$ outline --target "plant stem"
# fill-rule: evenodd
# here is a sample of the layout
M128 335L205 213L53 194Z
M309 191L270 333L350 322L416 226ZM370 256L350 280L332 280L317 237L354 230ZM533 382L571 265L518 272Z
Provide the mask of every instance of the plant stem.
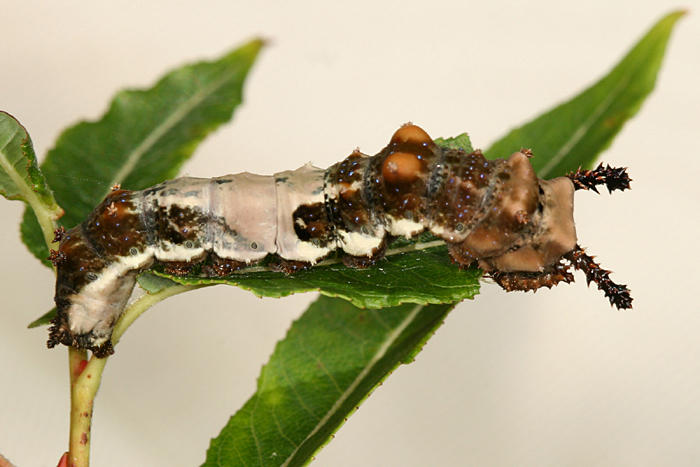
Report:
M35 214L46 243L50 249L55 244L54 240L54 231L56 227L56 220L61 216L63 212L62 210L57 214L44 204L33 203L33 199L29 197L28 201Z
M71 388L71 406L68 466L73 467L88 467L89 463L91 428L91 423L95 396L99 388L103 371L107 362L107 358L98 358L93 355L87 362L87 351L69 347L69 361ZM127 308L119 319L113 331L112 342L114 347L128 327L144 312L150 307L168 297L184 292L208 286L204 285L192 286L175 285L164 288L156 293L144 295Z
M115 326L112 335L112 343L115 347L123 334L133 323L140 315L152 306L169 297L185 292L209 286L214 284L190 285L174 284L164 288L154 293L145 295L141 297L129 306L120 317Z
M89 462L89 442L92 407L91 398L89 404L84 400L85 394L81 387L76 384L87 362L87 351L70 347L68 352L69 358L70 385L71 403L70 421L68 465L75 467L81 467L88 466Z

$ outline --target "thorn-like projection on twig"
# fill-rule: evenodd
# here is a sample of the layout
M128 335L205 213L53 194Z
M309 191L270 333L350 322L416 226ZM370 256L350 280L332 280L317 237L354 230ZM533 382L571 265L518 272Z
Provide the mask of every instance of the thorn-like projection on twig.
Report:
M54 235L53 242L60 242L65 236L66 231L64 227L60 226L54 230Z
M609 299L610 303L620 309L631 309L633 300L626 285L622 284L617 284L611 280L609 276L610 272L604 269L594 261L593 257L586 254L580 246L576 245L574 249L564 256L573 264L575 268L581 270L585 273L588 284L595 282L599 289L603 291L605 296Z
M607 165L604 168L602 162L595 170L582 170L580 167L577 171L566 174L573 182L576 190L582 189L587 190L592 190L598 193L596 185L605 185L609 191L630 189L630 180L626 167L618 168L614 168Z
M66 254L60 251L51 249L49 257L47 259L56 267L67 259Z

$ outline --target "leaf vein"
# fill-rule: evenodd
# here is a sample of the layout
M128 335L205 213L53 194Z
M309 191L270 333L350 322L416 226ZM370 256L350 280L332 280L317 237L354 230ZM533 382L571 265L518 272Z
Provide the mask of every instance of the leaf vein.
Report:
M219 89L237 73L237 69L215 81L210 85L201 89L194 93L171 113L168 117L155 127L141 143L127 155L124 165L120 169L114 176L112 180L107 186L111 187L123 182L134 169L147 151L152 147L169 131L173 128L188 115L190 111Z
M568 155L570 151L588 132L593 126L595 122L615 101L621 92L631 79L631 74L627 73L622 78L609 94L603 99L589 116L572 134L564 143L554 156L552 157L542 169L539 174L540 177L546 177L553 168L557 166L562 159Z
M401 334L415 318L423 308L423 305L418 305L412 309L395 329L387 337L384 343L380 346L367 364L338 399L294 451L290 454L282 465L285 466L289 465L302 445L318 432L332 417L341 407L373 369L385 355L393 343L399 338Z

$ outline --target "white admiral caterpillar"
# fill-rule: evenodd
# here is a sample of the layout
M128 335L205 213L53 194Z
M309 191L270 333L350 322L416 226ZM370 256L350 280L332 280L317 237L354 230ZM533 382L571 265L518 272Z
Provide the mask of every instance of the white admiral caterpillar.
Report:
M577 244L573 215L573 194L576 189L594 189L604 183L610 190L630 188L626 170L601 167L549 180L538 179L530 163L530 151L516 152L507 159L486 160L479 150L468 154L463 150L439 147L420 127L408 123L395 132L388 146L371 158L357 151L326 170L307 165L298 169L265 176L244 173L208 179L181 177L141 191L113 190L82 224L58 234L61 246L50 256L57 268L56 301L58 313L51 328L48 347L63 344L92 350L99 358L113 353L110 339L113 326L121 314L135 284L137 274L158 262L171 274L185 274L196 264L205 261L204 274L221 277L276 254L276 268L288 274L311 266L338 248L344 252L344 263L350 267L368 267L381 258L391 237L411 237L425 230L446 241L451 259L462 267L477 265L506 290L532 290L574 280L570 267L585 271L588 282L594 281L616 308L630 308L632 299L626 286L616 284Z

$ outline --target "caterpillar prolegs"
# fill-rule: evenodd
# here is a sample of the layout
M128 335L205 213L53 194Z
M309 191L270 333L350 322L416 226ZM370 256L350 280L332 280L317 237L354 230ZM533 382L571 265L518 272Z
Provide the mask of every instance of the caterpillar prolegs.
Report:
M346 266L367 267L379 260L392 237L411 237L426 230L446 242L451 259L462 267L477 265L506 290L532 290L574 280L570 267L585 271L588 282L594 281L616 308L632 307L628 289L611 281L607 272L599 267L577 244L573 215L573 194L576 189L593 189L605 183L609 190L630 188L626 169L598 168L548 180L538 179L528 159L533 155L524 149L505 159L486 160L481 153L440 147L419 127L408 123L396 131L387 146L373 157L357 151L325 170L309 165L267 176L244 173L208 179L182 177L139 191L113 190L82 224L60 234L59 249L50 256L57 268L55 299L58 313L51 328L48 347L63 344L92 350L99 358L113 352L110 340L113 326L123 310L135 284L136 274L159 262L172 274L186 274L192 266L206 260L202 273L212 276L225 276L274 254L276 268L287 273L311 266L337 249L342 250Z

